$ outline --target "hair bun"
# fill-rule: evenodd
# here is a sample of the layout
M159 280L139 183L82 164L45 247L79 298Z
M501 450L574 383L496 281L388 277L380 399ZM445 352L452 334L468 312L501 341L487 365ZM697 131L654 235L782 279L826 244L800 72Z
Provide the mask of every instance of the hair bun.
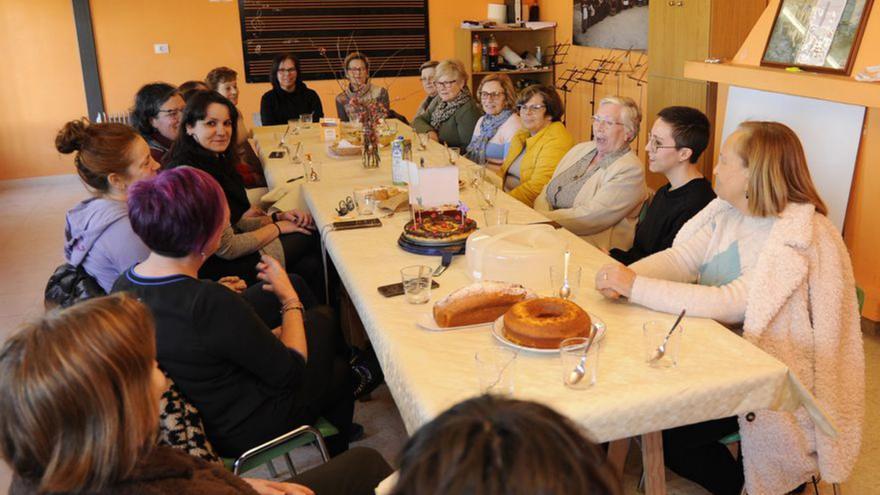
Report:
M83 119L71 121L65 124L63 128L57 134L55 140L56 149L60 152L66 154L81 150L84 139L85 140L89 123L84 117Z

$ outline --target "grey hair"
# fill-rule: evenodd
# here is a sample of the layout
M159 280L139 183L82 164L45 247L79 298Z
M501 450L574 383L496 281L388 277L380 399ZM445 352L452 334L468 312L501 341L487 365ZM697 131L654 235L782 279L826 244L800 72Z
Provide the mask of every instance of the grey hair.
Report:
M624 96L607 96L601 99L599 105L610 104L614 104L621 107L621 114L623 121L624 127L630 134L629 142L635 139L639 131L642 118L642 114L637 104L632 98Z

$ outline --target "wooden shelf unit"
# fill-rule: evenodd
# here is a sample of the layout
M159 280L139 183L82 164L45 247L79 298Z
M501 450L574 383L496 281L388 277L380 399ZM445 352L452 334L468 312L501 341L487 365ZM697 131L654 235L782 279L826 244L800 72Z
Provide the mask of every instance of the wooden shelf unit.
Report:
M550 49L556 42L556 27L550 27L537 29L521 28L486 28L470 29L460 28L456 34L455 50L456 58L462 62L468 72L468 86L474 94L484 76L495 73L504 73L511 77L515 85L520 81L526 79L532 80L538 83L552 86L555 82L555 66L546 66L536 69L486 71L472 72L472 42L474 36L479 36L482 42L486 41L491 33L499 44L499 50L506 45L515 52L521 54L526 51L533 54L537 46L541 46L544 57L549 57Z

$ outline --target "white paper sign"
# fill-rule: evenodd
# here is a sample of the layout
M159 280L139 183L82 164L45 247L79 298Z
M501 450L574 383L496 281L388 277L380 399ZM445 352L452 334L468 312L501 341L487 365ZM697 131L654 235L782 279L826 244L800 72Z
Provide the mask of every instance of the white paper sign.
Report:
M429 168L421 167L413 162L407 162L409 177L409 186L410 204L417 205L423 208L459 204L458 170L457 166L433 167Z

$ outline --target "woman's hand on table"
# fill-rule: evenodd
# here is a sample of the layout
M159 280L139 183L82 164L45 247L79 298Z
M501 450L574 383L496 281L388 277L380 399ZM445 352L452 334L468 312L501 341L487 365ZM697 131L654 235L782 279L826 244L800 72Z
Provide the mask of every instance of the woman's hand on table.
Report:
M298 295L293 287L288 275L285 270L276 259L271 256L263 254L256 267L258 271L257 278L264 282L263 290L273 292L281 302L288 301L292 299L298 299Z
M308 228L302 227L295 223L287 220L281 220L274 223L279 227L281 234L300 233L310 235L312 232Z
M310 213L301 210L294 209L279 213L277 217L294 223L301 227L309 228L314 226L314 220Z
M427 133L430 139L438 142L440 141L439 136L439 135L436 130L432 130Z
M242 480L249 484L258 494L263 495L315 495L314 491L305 486L293 483L277 482L268 480L251 478L242 478Z
M606 297L616 299L622 296L628 298L631 296L633 285L637 274L632 270L620 264L609 264L600 268L597 273L595 281L596 289Z
M260 208L256 206L252 206L242 214L242 217L247 218L255 218L259 217L266 216L266 212Z
M236 293L241 294L247 287L246 282L240 278L236 276L227 276L219 279L218 283L226 287Z

